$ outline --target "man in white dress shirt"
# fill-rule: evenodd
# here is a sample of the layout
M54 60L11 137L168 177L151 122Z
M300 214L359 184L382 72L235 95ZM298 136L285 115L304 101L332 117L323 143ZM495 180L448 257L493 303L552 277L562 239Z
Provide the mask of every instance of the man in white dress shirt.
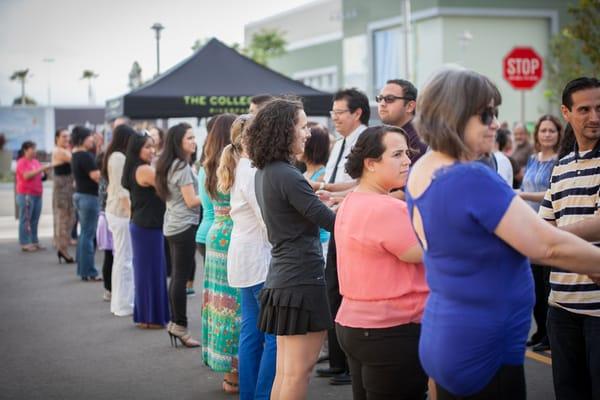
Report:
M345 172L346 158L359 137L367 127L370 116L370 108L367 95L353 88L338 91L334 96L333 106L330 113L337 132L343 137L335 143L329 157L323 182L317 183L312 183L314 189L328 192L333 196L341 197L358 183ZM330 368L317 369L317 375L323 377L331 377L330 383L334 385L350 384L351 380L345 355L339 345L334 327L328 333L329 355ZM329 243L325 274L331 311L334 318L341 303L337 274L337 261L334 237L332 233Z

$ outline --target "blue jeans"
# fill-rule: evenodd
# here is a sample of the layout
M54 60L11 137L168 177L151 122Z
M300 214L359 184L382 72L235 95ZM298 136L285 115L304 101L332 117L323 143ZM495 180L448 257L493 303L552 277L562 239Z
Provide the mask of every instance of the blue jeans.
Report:
M259 311L259 302L258 295L264 284L262 283L254 286L241 289L241 326L239 344L239 368L240 400L269 399L276 371L276 336L260 332L257 327L257 322Z
M85 278L95 277L99 274L95 266L94 254L95 256L94 240L96 232L99 210L99 204L98 197L92 195L80 193L74 193L73 197L73 201L80 224L80 236L77 245L76 255L77 263L77 273L80 277Z
M547 327L552 355L552 366L554 387L557 400L585 400L600 399L600 317L596 317L572 313L557 307L549 306L547 322Z
M21 194L17 194L16 199L19 212L19 241L21 246L39 243L38 236L38 226L42 205L42 197L40 196Z

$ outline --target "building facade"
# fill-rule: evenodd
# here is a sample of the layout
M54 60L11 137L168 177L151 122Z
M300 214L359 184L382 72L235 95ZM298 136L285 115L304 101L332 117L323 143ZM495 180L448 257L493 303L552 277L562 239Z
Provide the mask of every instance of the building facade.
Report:
M541 114L554 111L544 95L546 84L545 76L534 88L523 93L512 88L503 78L503 57L515 47L532 47L544 60L548 56L550 38L570 21L567 9L570 2L566 0L514 0L492 1L460 0L410 0L405 26L405 2L401 0L318 0L304 6L248 24L245 28L245 40L247 45L253 34L263 29L276 29L283 32L287 43L287 53L269 62L270 67L291 77L319 89L333 91L341 87L356 87L366 92L372 100L387 79L400 78L410 79L420 89L434 72L447 65L458 65L475 70L491 78L498 86L503 96L500 119L512 122L521 121L523 113L525 121L535 121Z

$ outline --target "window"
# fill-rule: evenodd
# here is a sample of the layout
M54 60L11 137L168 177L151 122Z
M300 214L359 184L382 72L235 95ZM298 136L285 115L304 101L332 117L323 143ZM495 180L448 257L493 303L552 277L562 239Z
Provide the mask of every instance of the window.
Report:
M307 85L317 89L329 92L334 92L338 90L337 67L333 66L331 67L322 68L311 70L301 71L293 74L293 79L297 80Z
M387 29L373 31L373 85L374 95L378 94L387 80L391 79L406 78L406 74L403 57L404 55L404 41L402 27L395 27Z

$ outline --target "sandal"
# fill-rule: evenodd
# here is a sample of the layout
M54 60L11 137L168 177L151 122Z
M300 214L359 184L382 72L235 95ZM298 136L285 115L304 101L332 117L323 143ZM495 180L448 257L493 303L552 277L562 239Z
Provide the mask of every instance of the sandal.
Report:
M239 392L239 384L234 382L228 381L227 379L223 379L222 389L223 389L225 393L230 394L238 394Z

